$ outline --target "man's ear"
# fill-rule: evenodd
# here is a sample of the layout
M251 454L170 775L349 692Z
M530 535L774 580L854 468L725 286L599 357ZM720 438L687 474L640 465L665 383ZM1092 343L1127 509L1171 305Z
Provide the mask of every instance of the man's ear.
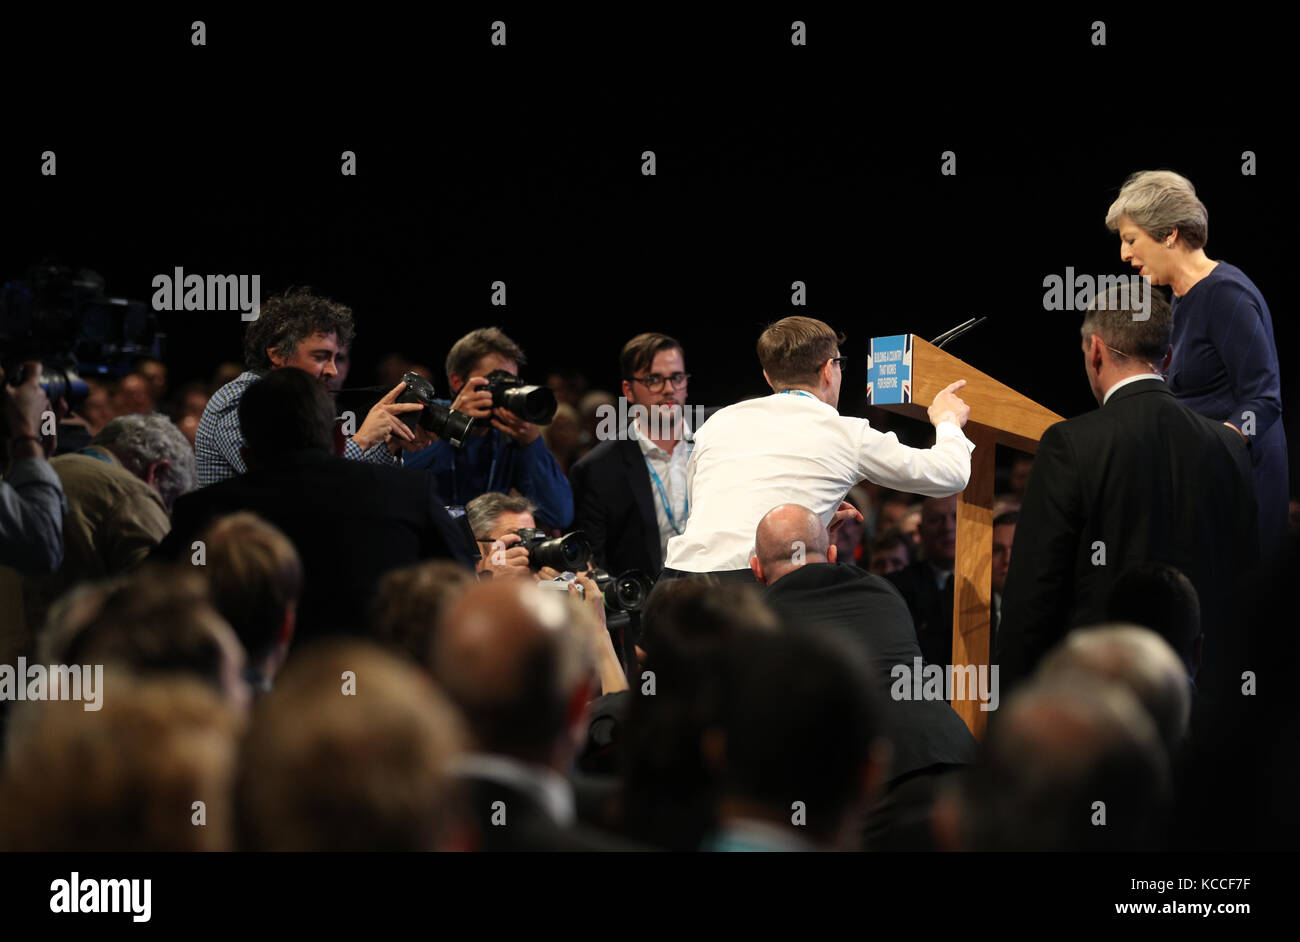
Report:
M754 574L756 581L761 585L765 584L761 563L757 555L750 556L749 565L751 570Z
M1159 365L1159 371L1163 373L1167 372L1172 360L1172 346L1168 346L1165 353Z
M838 552L838 546L833 541L829 543L826 555L828 563L833 563L837 562Z
M157 488L157 479L158 473L171 467L170 462L165 459L161 459L150 464L146 470L145 482L152 487Z
M621 384L621 392L622 396L626 401L631 402L633 401L633 391L631 383L627 380L623 380Z
M763 370L763 375L765 380L769 386L775 392L776 388L769 376L766 370Z
M285 365L283 358L278 355L274 348L268 347L265 352L268 358L271 362L273 368L280 368Z
M459 393L464 384L464 378L457 374L449 374L448 378L451 391L454 396Z

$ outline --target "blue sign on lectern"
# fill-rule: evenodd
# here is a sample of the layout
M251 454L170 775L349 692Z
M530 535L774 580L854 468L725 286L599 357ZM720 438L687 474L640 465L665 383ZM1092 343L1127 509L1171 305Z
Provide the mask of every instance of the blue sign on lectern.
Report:
M912 334L872 338L870 348L870 361L868 370L867 403L873 405L888 405L910 403L912 399Z

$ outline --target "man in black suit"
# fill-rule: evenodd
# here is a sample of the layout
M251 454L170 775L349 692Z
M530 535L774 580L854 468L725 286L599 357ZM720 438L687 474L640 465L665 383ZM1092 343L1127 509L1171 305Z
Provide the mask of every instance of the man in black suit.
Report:
M842 634L865 652L883 691L895 685L899 664L911 671L922 653L913 630L912 619L898 591L886 580L853 565L838 563L836 550L818 516L800 505L788 504L776 507L761 519L755 538L756 552L750 563L758 582L766 586L765 599L791 625L822 625ZM963 721L945 700L897 699L891 696L885 705L885 726L894 749L889 782L926 768L973 762L977 744Z
M575 732L582 727L593 686L592 637L584 634L584 628L605 632L603 626L580 623L568 600L529 581L494 579L470 588L447 608L435 632L432 648L433 677L459 708L472 735L475 750L456 764L470 814L477 826L482 851L593 851L634 849L618 839L579 823L573 786L568 777L576 747ZM593 593L596 586L587 579L585 586Z
M912 616L923 658L927 664L946 665L951 661L954 586L953 575L955 560L957 499L955 495L943 498L928 498L923 503L918 531L921 545L921 558L886 577L901 594Z
M474 555L469 542L445 511L430 474L343 459L331 454L334 419L332 399L319 381L299 369L274 370L247 388L238 407L249 472L209 486L176 500L171 534L159 545L157 554L202 565L202 555L193 544L214 517L248 510L274 524L292 541L302 560L304 581L294 644L323 635L364 633L377 582L384 573L432 557L449 557L470 566Z
M639 569L653 579L661 572L668 539L684 530L689 509L686 494L686 467L692 431L682 411L688 397L683 348L672 338L660 333L644 333L627 342L621 353L622 393L631 414L642 413L640 418L627 424L627 435L601 442L569 471L575 499L575 528L585 532L599 567L617 575L629 569Z
M1149 294L1149 306L1125 284L1097 297L1085 316L1081 331L1085 371L1100 409L1050 427L1041 440L1023 500L1003 601L999 644L1002 681L1008 688L1029 673L1046 652L1072 628L1105 621L1105 605L1115 578L1133 564L1164 562L1186 573L1200 598L1203 616L1205 670L1226 678L1240 675L1241 626L1234 625L1233 596L1256 561L1255 500L1248 448L1234 429L1200 416L1178 402L1166 386L1156 366L1166 359L1172 322L1169 306L1158 293Z

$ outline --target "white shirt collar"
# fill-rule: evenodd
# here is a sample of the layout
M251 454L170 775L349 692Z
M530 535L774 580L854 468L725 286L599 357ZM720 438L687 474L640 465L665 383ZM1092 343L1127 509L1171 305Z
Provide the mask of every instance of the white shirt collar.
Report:
M671 457L645 434L641 431L639 421L635 421L629 424L629 434L638 444L645 455L659 454ZM683 413L682 421L682 436L679 443L691 443L693 439L693 431L686 419L685 413ZM674 448L672 455L676 455L680 449Z
M562 827L572 826L576 820L576 808L572 786L561 774L547 767L496 754L472 753L460 757L453 765L456 774L492 780L524 792L537 801L554 821Z
M1159 379L1163 381L1164 378L1158 373L1143 373L1133 375L1120 380L1109 388L1104 395L1102 405L1105 405L1113 393L1120 388L1128 384L1138 381L1148 379Z

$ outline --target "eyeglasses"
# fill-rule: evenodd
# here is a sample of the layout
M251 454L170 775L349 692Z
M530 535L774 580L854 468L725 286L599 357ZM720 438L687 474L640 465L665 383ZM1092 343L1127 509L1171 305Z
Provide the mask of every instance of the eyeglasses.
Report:
M675 388L679 388L685 385L692 374L679 372L666 377L654 373L644 377L630 377L632 381L643 383L649 391L656 392L662 389L665 382L669 382Z
M843 372L850 358L846 356L839 356L837 357L829 358L830 361L836 363Z

